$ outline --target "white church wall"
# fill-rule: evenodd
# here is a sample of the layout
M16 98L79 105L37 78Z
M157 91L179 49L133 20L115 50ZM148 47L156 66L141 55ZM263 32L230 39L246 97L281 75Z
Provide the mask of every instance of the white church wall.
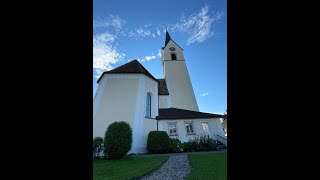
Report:
M139 81L139 76L130 76L132 77L127 76L117 75L109 75L104 75L103 79L106 83L101 92L101 98L100 102L95 109L96 109L96 114L93 120L93 137L99 136L103 137L107 127L114 121L125 121L129 123L132 128L136 111L135 107L136 101L136 96L138 91ZM94 99L97 100L98 98Z
M106 76L103 76L100 81L93 100L93 119L94 119L99 105L101 101L102 97L107 81L107 80Z
M138 133L135 134L137 140L135 141L135 145L129 153L146 153L147 151L147 138L150 131L152 131L156 130L156 122L155 117L158 116L158 82L146 76L144 76L141 80L143 81L142 86L139 97L139 104L137 104L137 108L141 108L138 111L140 112L137 118L142 119L141 123L137 124L136 128ZM147 94L150 93L151 95L151 118L146 118L146 106Z
M188 72L185 61L165 61L166 71L166 83L170 94L171 102L172 107L183 109L191 110L195 111L199 111L196 99L194 94L193 89Z
M129 153L137 153L142 145L144 144L142 136L145 133L143 133L144 109L144 100L146 81L146 76L141 74L109 74L104 76L100 81L98 91L102 93L97 94L94 100L95 111L93 119L93 137L99 136L104 137L105 132L107 128L112 122L117 121L125 121L129 123L133 131L133 139L132 148Z
M129 123L133 131L133 139L132 148L128 153L141 153L146 152L146 140L145 135L148 130L156 130L156 120L145 122L145 113L146 91L149 91L153 94L157 95L158 91L157 85L154 80L155 87L150 86L148 82L150 78L142 74L109 74L104 76L99 83L98 91L99 91L94 100L95 112L93 119L93 137L99 136L104 137L106 129L113 121L125 121ZM152 113L153 117L158 115L157 107L158 102L158 98L153 98L152 107L153 111Z
M159 95L159 108L167 108L171 107L171 103L170 96L168 95Z
M203 122L208 122L210 137L216 140L217 140L217 138L214 133L218 131L219 133L220 131L221 125L219 122L219 118L207 118L203 119L178 119L163 120L159 120L158 125L159 131L166 131L168 134L170 138L178 138L183 142L187 142L188 140L200 135L204 134L205 132L202 125ZM176 122L177 124L177 136L170 136L168 122ZM186 129L185 122L193 122L194 128L194 133L196 133L192 135L188 135Z

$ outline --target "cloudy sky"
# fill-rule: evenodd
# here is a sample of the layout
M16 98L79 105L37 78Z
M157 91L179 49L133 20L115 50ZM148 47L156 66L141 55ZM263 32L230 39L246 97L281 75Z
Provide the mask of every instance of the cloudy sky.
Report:
M93 39L93 91L96 91L98 84L96 83L102 72L110 70L126 63L129 61L136 59L156 78L162 78L162 72L160 50L164 45L165 41L165 27L167 25L171 38L183 48L187 66L194 90L200 111L223 114L227 107L227 17L226 0L199 0L195 1L177 0L163 0L159 1L151 0L94 0Z

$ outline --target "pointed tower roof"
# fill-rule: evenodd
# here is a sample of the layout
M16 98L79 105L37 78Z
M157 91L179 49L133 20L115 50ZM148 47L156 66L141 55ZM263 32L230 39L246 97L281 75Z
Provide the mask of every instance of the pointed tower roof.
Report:
M99 78L97 82L98 84L100 80L102 78L104 74L130 74L139 73L144 74L149 77L153 79L158 82L158 80L151 75L137 60L134 60L130 62L118 67L114 69L109 71L105 71Z
M166 31L166 36L165 43L164 47L161 48L164 49L166 47L170 40L171 40L179 47L183 50L179 45L180 44L178 44L172 39L171 38L169 34L167 28Z
M164 47L166 47L166 46L171 39L171 38L166 28L166 36L165 43Z

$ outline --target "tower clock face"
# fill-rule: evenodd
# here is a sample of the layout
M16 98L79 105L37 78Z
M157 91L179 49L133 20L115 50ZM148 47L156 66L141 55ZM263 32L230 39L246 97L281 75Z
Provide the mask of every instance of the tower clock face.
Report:
M175 48L174 47L170 47L169 50L171 51L175 51Z

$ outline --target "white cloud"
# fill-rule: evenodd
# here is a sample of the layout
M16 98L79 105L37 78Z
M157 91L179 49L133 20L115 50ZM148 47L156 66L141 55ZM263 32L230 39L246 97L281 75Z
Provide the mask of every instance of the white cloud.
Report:
M143 58L134 58L140 62L146 62L156 59L156 56L152 55L150 56L146 56Z
M208 112L214 114L219 114L223 115L225 113L217 112Z
M171 29L175 31L187 32L191 34L187 41L187 45L196 42L200 43L211 37L214 33L212 29L212 24L222 18L223 14L222 12L217 12L214 14L209 14L209 9L207 5L205 5L200 11L198 14L193 14L191 15L186 19L183 15L180 21L174 25Z
M156 56L147 56L145 57L146 61L149 61L153 59L156 59Z
M145 30L140 27L140 29L139 27L136 31L138 35L136 35L141 37L142 36L143 37L152 35L150 34L152 33L148 30Z
M133 36L135 35L131 30L128 34L128 36L132 37Z
M136 39L140 39L146 37L151 36L155 38L157 34L160 35L160 31L158 27L152 27L151 23L140 26L134 28L134 30L130 30L124 26L126 24L126 20L122 19L119 15L114 15L110 14L105 18L99 18L99 17L93 20L93 23L94 29L99 28L104 28L108 29L109 32L112 32L119 37L122 36L127 37L131 37Z
M151 26L151 24L147 24L143 26L146 27L146 28L150 26Z
M210 93L206 92L208 93L204 93L199 96L206 96Z
M161 50L159 48L157 55L159 57L161 57Z
M122 19L118 16L115 16L111 15L112 21L112 23L111 24L116 28L120 28L118 29L122 28L122 27L126 21Z
M121 29L124 25L127 22L119 16L117 15L109 15L108 18L104 19L100 18L94 20L93 23L93 24L95 28L102 27L107 27L112 26L117 29Z
M93 67L96 73L95 77L100 77L100 75L104 72L102 71L107 71L113 69L112 65L123 59L126 55L123 53L118 52L114 46L112 46L112 44L117 36L107 33L97 35L93 36Z

